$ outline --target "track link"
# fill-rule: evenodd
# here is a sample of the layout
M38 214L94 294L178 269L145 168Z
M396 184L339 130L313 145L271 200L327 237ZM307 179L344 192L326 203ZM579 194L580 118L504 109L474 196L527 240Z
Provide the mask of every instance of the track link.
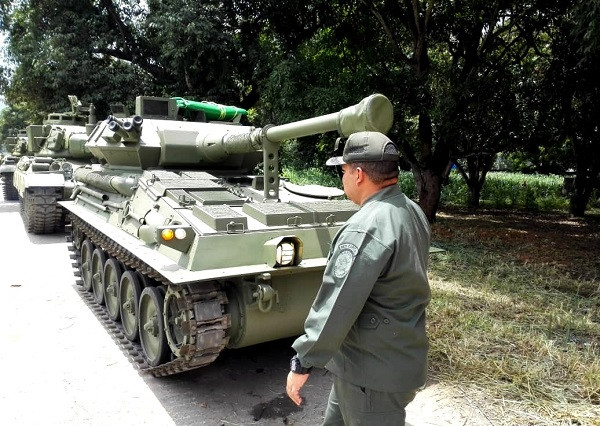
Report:
M14 186L13 181L13 173L4 173L2 174L4 182L3 189L4 195L4 199L8 201L15 201L19 199L17 190Z
M70 215L72 236L68 238L72 254L74 273L78 278L81 260L79 249L84 238L89 238L95 246L101 248L124 265L143 274L150 285L168 287L182 296L177 306L186 313L188 319L185 325L186 335L185 343L179 349L179 357L172 356L171 360L154 368L146 362L143 349L139 343L130 341L126 338L120 323L110 319L104 307L95 302L92 293L86 291L80 286L78 290L81 297L115 341L133 365L143 372L158 377L166 376L202 367L213 362L228 343L227 329L232 325L229 315L225 313L225 307L228 301L224 291L214 282L202 282L181 286L173 284L164 278L160 273L127 250L74 215Z
M38 187L36 188L29 188L25 190L24 198L20 200L23 219L27 228L28 232L36 234L49 234L57 232L61 232L64 228L64 220L62 210L57 202L62 199L62 188L50 187Z

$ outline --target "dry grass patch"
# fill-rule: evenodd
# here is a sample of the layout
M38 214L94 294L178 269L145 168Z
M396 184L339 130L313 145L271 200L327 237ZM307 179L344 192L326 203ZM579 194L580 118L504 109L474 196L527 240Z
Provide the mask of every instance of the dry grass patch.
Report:
M433 297L428 316L431 344L430 363L433 378L447 383L474 386L485 390L491 399L489 410L496 424L561 424L600 425L600 298L598 272L587 268L595 265L596 259L579 266L569 262L562 266L549 262L547 250L539 250L541 261L537 261L534 252L524 262L517 254L522 252L522 244L509 233L506 239L499 237L504 224L486 220L487 227L473 219L464 228L453 223L452 232L435 234L434 241L449 251L432 257L430 272ZM522 228L536 222L524 217L522 223L517 224ZM529 247L536 247L535 238L529 238ZM579 255L573 254L568 259L579 259ZM442 229L450 223L441 221ZM476 235L486 235L485 239L478 239ZM515 226L513 216L510 223Z

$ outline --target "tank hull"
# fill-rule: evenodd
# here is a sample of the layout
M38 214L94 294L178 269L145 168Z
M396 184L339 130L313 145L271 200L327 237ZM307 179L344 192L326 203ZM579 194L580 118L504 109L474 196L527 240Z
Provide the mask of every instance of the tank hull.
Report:
M82 247L92 245L94 251L102 252L104 260L114 259L120 267L120 275L131 270L148 287L160 290L164 341L168 346L167 357L159 362L141 345L138 349L143 355L140 367L156 376L173 374L207 365L225 348L237 348L299 334L320 284L331 241L341 226L358 208L348 200L330 200L296 195L281 187L282 202L274 203L258 203L250 200L261 197L261 189L253 188L247 176L218 176L196 171L140 171L93 168L87 167L86 180L96 184L93 195L76 187L72 201L58 202L70 215L75 265L84 282L89 275L86 265L93 262ZM193 237L182 246L176 246L157 237L165 222L174 223L177 229L184 229ZM297 259L286 267L277 263L277 249L282 241L294 241ZM114 189L122 179L130 179L134 189L128 196ZM89 303L109 307L110 298L105 296ZM113 332L122 326L116 321L107 328ZM138 323L140 335L149 333ZM128 302L116 300L116 304L122 307ZM80 170L75 175L82 177L86 171ZM144 299L136 301L140 309ZM108 289L105 276L104 290Z
M83 161L74 160L54 159L50 157L36 157L22 156L18 163L12 177L14 187L21 206L22 217L28 232L35 234L49 234L64 231L65 219L65 213L57 203L61 200L68 200L74 188L72 176L74 170L85 165Z

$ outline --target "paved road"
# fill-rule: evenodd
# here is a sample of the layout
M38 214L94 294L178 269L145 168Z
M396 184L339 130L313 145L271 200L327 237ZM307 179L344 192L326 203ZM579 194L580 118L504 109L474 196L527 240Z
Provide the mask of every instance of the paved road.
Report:
M39 236L27 234L20 218L18 203L0 200L1 239L0 244L0 364L4 368L0 378L0 425L119 425L123 424L168 425L317 425L321 422L331 381L329 375L321 370L313 372L304 393L308 403L299 409L284 396L284 382L288 369L292 338L244 349L224 351L214 364L202 369L170 377L158 379L139 373L114 343L79 296L64 235ZM409 408L408 421L414 425L437 425L470 424L438 404L432 406L430 396L424 391Z

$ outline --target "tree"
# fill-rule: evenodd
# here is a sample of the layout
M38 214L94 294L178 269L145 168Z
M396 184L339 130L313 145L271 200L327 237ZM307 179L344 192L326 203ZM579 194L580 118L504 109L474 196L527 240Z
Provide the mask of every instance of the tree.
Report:
M599 187L600 171L600 83L597 78L597 71L600 66L600 29L597 18L600 11L600 3L596 0L586 0L577 2L571 13L564 15L554 30L552 42L552 61L546 74L543 96L545 101L542 112L552 125L544 128L549 138L558 146L566 143L571 147L576 167L576 175L574 183L574 191L570 201L570 212L576 216L583 216L593 190Z
M39 118L63 105L67 94L75 94L85 101L95 103L99 116L108 112L108 103L115 101L131 102L136 95L154 95L187 96L250 107L258 100L259 80L268 72L269 43L265 43L266 12L253 12L255 2L240 0L232 2L179 0L151 1L143 3L131 0L29 0L18 3L3 16L2 25L9 35L8 53L15 66L3 80L2 91L9 103L22 103ZM294 37L287 37L288 43L293 44Z

